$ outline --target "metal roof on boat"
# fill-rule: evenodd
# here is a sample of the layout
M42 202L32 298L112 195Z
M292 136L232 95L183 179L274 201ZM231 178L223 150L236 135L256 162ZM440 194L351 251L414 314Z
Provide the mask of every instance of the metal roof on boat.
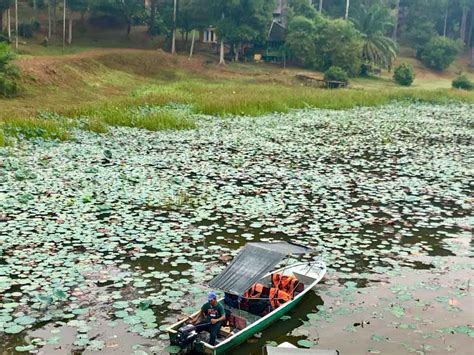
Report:
M297 255L309 253L313 251L313 249L293 243L287 242L266 243L260 242L249 243L242 249L228 266L216 277L208 284L212 288L219 289L226 292L237 295L242 295L254 284L270 271L287 256L291 254Z

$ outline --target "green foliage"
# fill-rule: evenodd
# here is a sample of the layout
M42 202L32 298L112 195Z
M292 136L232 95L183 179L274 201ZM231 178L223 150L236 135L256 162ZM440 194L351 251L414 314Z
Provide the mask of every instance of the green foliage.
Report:
M407 63L402 63L395 69L394 74L394 80L401 85L406 86L411 86L415 78L414 70L412 65Z
M156 108L156 109L147 107L143 109L132 105L110 105L108 104L77 109L66 113L67 116L71 116L75 118L87 118L85 129L99 133L105 133L107 130L106 125L113 126L120 126L136 128L140 128L152 131L194 129L195 125L194 121L186 117L181 113L163 109Z
M20 139L31 139L35 138L52 139L65 140L69 138L68 128L67 123L54 120L31 118L13 118L4 120L3 130L7 135L19 138Z
M339 81L347 83L349 80L347 73L342 68L335 66L333 66L327 70L324 75L324 79L327 81Z
M452 85L453 88L461 89L471 91L469 90L474 90L474 82L470 81L468 77L464 74L462 74L453 80Z
M316 27L311 19L301 16L296 16L290 21L288 29L288 33L286 41L286 45L293 57L306 66L313 66L314 62L314 55L316 51L315 38L316 40Z
M6 136L3 130L3 129L0 128L0 147L6 146L7 145L7 141L8 141Z
M11 63L15 57L7 43L0 43L0 96L8 97L12 97L18 94L20 87L18 82L19 76L17 68Z
M441 71L447 69L454 61L462 49L462 45L459 41L455 41L445 37L438 36L431 39L421 50L419 54L420 59L423 63L425 65L430 68Z
M239 44L252 42L263 44L268 33L268 27L271 21L271 16L274 5L274 0L255 0L251 1L245 0L235 0L231 1L223 0L211 0L211 7L215 8L218 20L216 31L218 37L231 44Z
M324 71L328 69L332 66L337 66L343 68L350 76L359 74L361 62L361 47L362 49L361 34L355 28L351 22L340 19L332 20L322 17L316 24L316 39L315 43L316 47L315 60L317 68Z
M303 16L307 18L312 20L316 20L317 19L319 15L314 6L309 5L309 2L306 0L289 0L288 5L290 12L291 13L287 16L291 19L294 16Z
M401 29L402 39L418 50L439 33L441 33L447 6L446 0L410 0L405 2L406 4L406 8L405 17L401 25ZM457 1L450 1L451 3L455 3Z
M9 98L14 97L18 94L20 90L20 86L17 80L17 78L11 75L7 75L3 73L0 73L0 98L1 96Z
M377 65L385 68L391 66L398 53L398 44L385 35L393 26L393 19L387 7L374 3L371 7L362 6L357 17L354 21L358 30L362 35L362 58L365 62Z
M341 19L333 20L317 15L316 20L312 20L302 16L295 16L289 24L286 45L293 57L306 66L325 71L332 66L339 66L351 75L355 75L359 72L361 61L360 53L362 45L361 36L352 23Z

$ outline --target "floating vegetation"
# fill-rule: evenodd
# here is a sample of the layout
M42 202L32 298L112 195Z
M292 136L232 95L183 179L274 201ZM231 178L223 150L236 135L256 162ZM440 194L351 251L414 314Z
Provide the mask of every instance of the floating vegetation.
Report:
M413 319L413 313L436 305L449 314L460 315L467 310L468 281L462 278L448 289L441 283L423 278L412 284L397 282L386 287L385 300L369 322L366 315L372 312L366 305L352 306L359 298L372 296L364 289L400 277L409 270L441 272L448 269L472 274L472 264L464 259L448 267L444 258L472 258L472 227L473 105L444 106L399 104L376 108L359 108L348 111L300 110L258 118L234 117L227 119L199 116L196 129L153 132L125 127L111 127L108 135L98 135L83 131L75 132L75 140L66 142L37 140L0 149L0 338L4 351L30 351L62 342L62 333L23 338L49 326L55 330L74 329L74 348L93 351L119 346L99 337L98 329L122 329L135 337L136 351L150 350L139 339L163 351L166 325L179 313L192 313L206 296L202 285L212 278L244 243L253 240L267 241L289 239L317 248L331 270L321 294L325 305L309 305L302 315L286 318L281 327L301 327L311 332L318 327L337 327L343 336L351 336L380 319L401 331L411 332L424 322ZM472 329L466 324L439 325L431 334L472 336ZM363 349L375 353L387 343L387 335L373 328L367 337L377 348ZM323 335L292 339L303 348L325 344ZM420 291L433 293L432 299L419 298ZM415 345L406 343L404 347L419 350ZM142 108L147 116L154 109ZM261 344L274 339L262 338Z

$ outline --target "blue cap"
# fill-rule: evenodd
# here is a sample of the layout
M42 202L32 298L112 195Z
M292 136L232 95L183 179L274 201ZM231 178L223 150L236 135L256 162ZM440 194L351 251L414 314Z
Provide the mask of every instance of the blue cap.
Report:
M210 301L218 298L217 297L217 296L215 292L209 292L208 295L208 301Z

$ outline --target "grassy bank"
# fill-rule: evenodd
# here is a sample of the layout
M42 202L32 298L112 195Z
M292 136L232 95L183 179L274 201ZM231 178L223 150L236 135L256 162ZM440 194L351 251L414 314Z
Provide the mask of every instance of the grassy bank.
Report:
M18 98L11 100L0 99L0 144L4 145L14 137L25 139L38 137L63 140L72 138L71 129L82 129L104 134L112 126L123 126L153 130L168 130L191 129L196 126L191 114L205 114L217 116L236 115L257 116L273 112L286 112L292 109L308 107L339 110L363 106L377 106L396 101L426 102L436 104L444 104L450 102L463 102L474 103L474 94L460 90L446 89L429 90L421 87L407 88L397 87L387 78L358 81L349 89L327 90L303 86L295 77L297 69L282 69L267 65L231 65L223 68L208 63L208 57L199 57L191 61L181 57L174 57L162 52L126 49L117 51L101 50L70 56L26 59L19 63L23 72L25 92ZM186 104L186 111L172 105Z
M20 116L3 119L0 123L0 143L5 144L8 136L23 138L40 137L50 139L69 139L71 129L78 128L104 134L110 126L122 126L146 129L151 131L190 129L196 127L192 117L193 113L219 116L234 115L256 116L274 112L286 112L292 109L309 107L340 110L363 106L377 106L397 101L424 102L436 104L444 104L450 102L461 102L474 103L474 97L472 93L456 90L438 90L430 91L413 89L359 90L350 89L336 90L327 90L296 86L285 86L273 84L253 84L234 82L207 82L195 80L158 85L149 85L137 88L130 96L113 102L76 105L59 109L52 114L53 120L43 113L24 118ZM162 108L170 104L184 104L189 106L189 111Z

